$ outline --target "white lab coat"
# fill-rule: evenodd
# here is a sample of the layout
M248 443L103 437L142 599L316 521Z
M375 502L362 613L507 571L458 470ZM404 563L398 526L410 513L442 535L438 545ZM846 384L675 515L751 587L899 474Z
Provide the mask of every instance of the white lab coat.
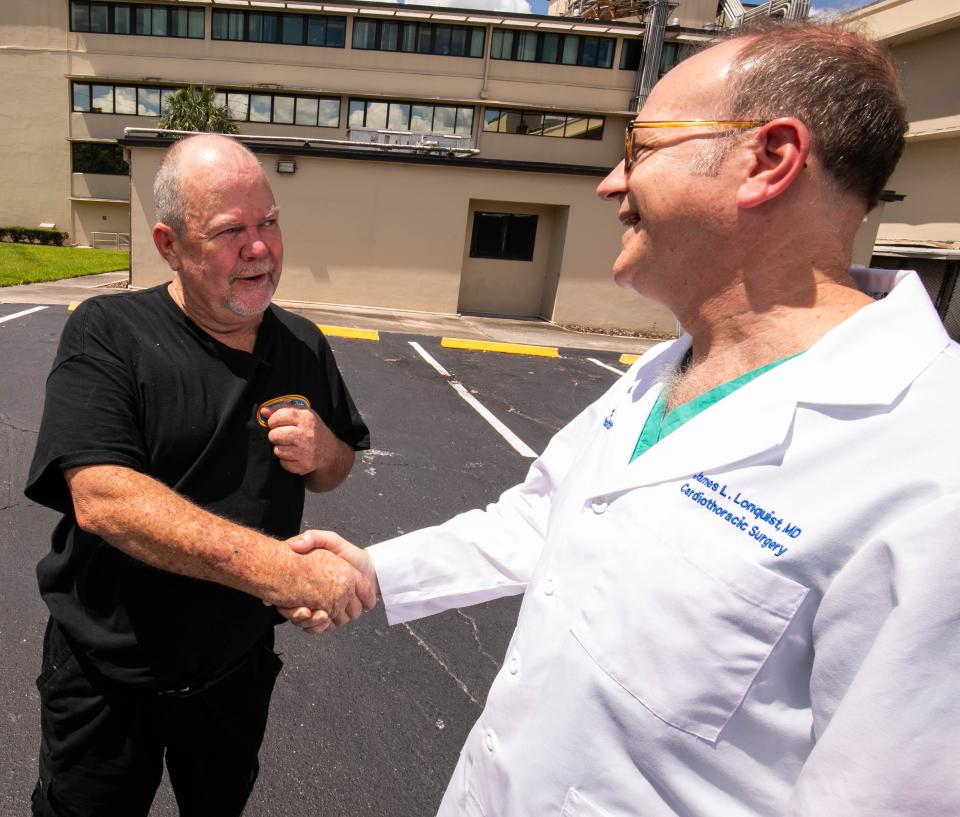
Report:
M831 331L808 351L758 378L695 417L633 462L627 461L660 387L657 377L676 366L691 342L686 337L656 347L641 358L610 391L556 435L523 482L487 508L370 548L391 624L511 594L525 593L518 624L482 714L468 738L440 809L441 815L667 817L960 815L960 444L960 347L949 340L916 274L862 270L860 284L875 295L896 288Z

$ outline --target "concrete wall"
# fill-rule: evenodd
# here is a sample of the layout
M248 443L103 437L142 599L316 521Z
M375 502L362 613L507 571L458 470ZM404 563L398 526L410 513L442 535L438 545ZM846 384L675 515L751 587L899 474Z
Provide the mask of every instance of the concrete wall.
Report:
M531 317L551 317L553 310L552 300L545 304L544 294L549 271L560 269L552 257L555 250L554 236L557 229L560 208L531 203L469 200L463 247L463 256L458 311L463 312ZM501 259L475 258L470 256L473 220L476 212L512 213L538 216L533 259L526 261Z
M82 201L74 201L72 211L73 234L77 237L77 243L93 246L96 238L95 233L118 234L129 234L129 208L126 204L106 202ZM109 237L103 236L104 240Z
M664 310L614 286L610 269L620 247L620 229L615 207L597 200L595 177L306 156L298 156L296 175L276 175L276 155L261 153L262 161L280 205L285 247L285 267L278 298L448 313L458 312L464 282L483 273L486 263L464 258L472 226L471 211L479 202L529 213L532 205L550 226L538 240L535 267L543 271L536 285L540 292L540 315L558 322L591 326L673 330L673 318ZM158 149L136 147L131 150L132 186L131 211L133 284L144 287L169 279L170 274L147 237L154 221L149 189L162 155ZM515 306L502 302L504 312L517 314ZM499 311L495 300L489 301L491 311Z
M211 41L209 10L205 40L69 32L69 0L3 0L0 18L0 67L4 110L17 111L0 130L0 155L6 195L0 198L0 223L54 223L78 243L93 243L93 232L131 233L135 283L145 285L169 278L148 237L152 221L151 185L160 150L137 149L135 179L70 172L70 140L122 139L124 127L154 127L157 118L71 112L70 84L72 80L171 87L186 83L204 83L225 88L309 93L341 98L341 121L338 129L242 123L244 133L346 139L348 99L352 96L474 106L475 131L483 158L609 168L620 160L624 120L635 77L634 71L535 64L498 60L352 50L352 20L348 22L345 49ZM672 317L610 284L610 266L620 244L615 211L595 200L596 177L390 162L331 159L302 155L296 176L275 177L275 156L264 159L283 207L288 256L280 297L445 312L491 294L469 289L485 276L478 271L484 263L464 257L471 225L471 201L530 207L542 214L542 234L537 241L536 282L514 298L488 298L487 308L504 313L530 313L580 325L672 329ZM551 110L605 116L603 139L595 141L481 132L484 106ZM619 37L613 66L618 66L623 32L606 32L607 23L550 22L572 33ZM366 18L408 14L405 9L367 6L357 13ZM545 21L529 18L505 25L528 29ZM446 10L473 24L467 17L492 13ZM106 200L129 198L129 226L124 205ZM486 24L488 52L493 24Z
M960 49L960 5L954 0L881 0L847 16L874 38L889 47L900 69L910 125L906 149L887 187L907 196L904 201L887 203L877 234L878 244L953 243L960 247L960 202L956 193L960 186L960 89L957 54Z
M925 241L946 242L960 242L960 138L923 141L909 144L888 186L907 196L904 201L887 204L878 234L878 242L887 244L910 243Z
M3 193L0 197L0 225L37 226L42 223L55 223L59 230L71 231L70 203L71 187L70 151L67 140L68 94L63 79L68 60L65 54L7 48L0 50L0 108L11 115L4 116L0 136L0 169Z

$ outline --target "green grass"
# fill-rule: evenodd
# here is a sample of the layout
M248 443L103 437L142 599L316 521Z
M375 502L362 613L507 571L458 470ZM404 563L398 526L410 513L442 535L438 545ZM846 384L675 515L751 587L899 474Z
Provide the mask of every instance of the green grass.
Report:
M129 253L125 250L100 250L20 244L0 243L0 286L10 286L28 283L44 282L129 268Z

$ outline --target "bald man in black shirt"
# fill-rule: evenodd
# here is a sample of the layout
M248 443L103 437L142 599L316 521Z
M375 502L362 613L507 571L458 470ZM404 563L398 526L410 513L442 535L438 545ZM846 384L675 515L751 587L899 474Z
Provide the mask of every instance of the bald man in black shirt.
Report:
M40 778L33 795L34 815L146 815L160 781L164 756L182 815L239 815L256 779L270 696L281 662L273 651L273 625L282 620L273 607L312 602L342 624L374 604L373 588L354 570L324 551L299 557L286 542L300 535L304 490L327 491L340 484L370 439L323 336L309 321L270 305L282 268L283 247L276 202L253 154L229 138L203 134L171 147L156 179L156 246L175 274L171 283L143 291L87 301L69 319L48 381L43 419L26 492L29 497L62 513L50 553L37 566L41 593L50 610L40 678L42 735Z

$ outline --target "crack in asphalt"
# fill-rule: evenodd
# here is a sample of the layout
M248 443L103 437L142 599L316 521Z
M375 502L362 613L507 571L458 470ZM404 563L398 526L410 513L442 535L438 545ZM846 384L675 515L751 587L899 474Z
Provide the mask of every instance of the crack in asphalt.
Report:
M410 627L408 623L403 623L403 627L407 630L421 648L431 656L444 671L457 685L469 699L473 703L478 707L482 709L482 705L478 699L472 695L465 683L454 674L446 664L422 638Z
M469 622L472 628L474 639L478 647L481 654L485 657L496 667L498 671L501 669L501 664L490 654L484 649L480 640L478 628L475 619L466 614L457 608L456 613L462 618Z
M38 429L23 428L12 424L6 416L0 414L0 427L7 428L17 432L26 433L37 435L38 433Z

